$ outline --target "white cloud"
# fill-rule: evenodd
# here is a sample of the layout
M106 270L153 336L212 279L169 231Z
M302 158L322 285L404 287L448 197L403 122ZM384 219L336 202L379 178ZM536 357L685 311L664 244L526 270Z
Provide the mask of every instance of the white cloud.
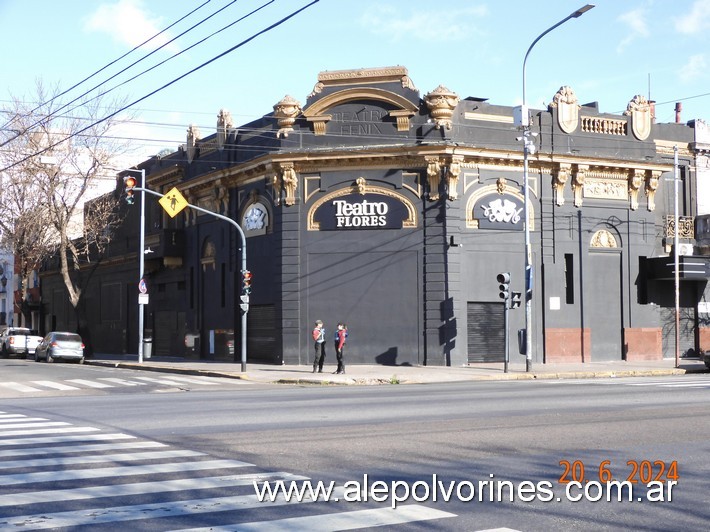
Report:
M118 42L134 47L142 43L157 33L161 30L161 17L152 17L148 9L144 8L142 0L119 0L114 3L103 3L91 14L84 20L84 30L106 33ZM161 35L147 44L152 48L156 48L165 43L168 39L165 35Z
M710 0L696 0L689 11L684 15L674 19L675 29L679 32L685 34L697 34L710 29Z
M704 54L697 54L690 57L686 63L681 68L678 73L680 78L685 83L701 79L705 76L708 68L708 64Z
M462 39L474 33L482 33L477 29L479 19L488 16L488 7L481 5L463 9L426 11L413 12L408 16L396 11L392 6L377 6L367 10L360 19L360 24L372 33L389 37L389 41L398 41L416 39L431 41L450 41Z
M648 37L650 34L646 21L646 10L642 8L639 8L620 15L617 20L623 23L627 28L627 34L617 46L617 52L621 53L630 43L639 38Z

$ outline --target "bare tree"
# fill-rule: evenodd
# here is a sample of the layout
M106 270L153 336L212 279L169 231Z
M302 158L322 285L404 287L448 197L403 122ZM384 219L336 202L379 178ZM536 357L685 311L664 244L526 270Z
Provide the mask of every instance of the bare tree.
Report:
M49 95L38 81L34 100L45 103L31 104L15 99L2 117L5 127L0 128L0 223L6 247L15 254L20 274L25 281L42 260L57 255L68 299L74 310L78 329L91 355L91 343L82 296L90 278L101 260L102 254L111 239L114 227L119 221L114 179L114 193L101 195L102 191L97 187L117 158L127 153L128 143L110 136L119 121L112 115L121 105L117 102L106 103L102 97L95 97L68 111L57 112L60 105Z

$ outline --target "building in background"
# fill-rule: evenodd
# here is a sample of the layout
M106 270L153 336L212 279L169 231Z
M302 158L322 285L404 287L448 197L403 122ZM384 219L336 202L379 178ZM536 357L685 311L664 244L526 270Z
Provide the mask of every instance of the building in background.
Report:
M707 164L704 122L656 124L651 101L632 95L625 114L600 113L597 103L581 104L572 88L562 86L547 109L531 110L536 149L529 159L530 202L523 205L523 147L513 120L513 108L475 97L463 97L442 85L422 94L402 67L322 72L304 104L288 95L260 120L236 127L227 111L219 112L216 130L204 136L195 125L188 128L185 144L171 154L142 161L149 189L165 194L176 186L191 204L238 220L246 236L247 264L254 277L247 320L247 352L250 361L296 364L312 363L310 328L320 318L331 335L338 321L348 323L348 363L451 365L504 360L505 330L497 274L510 271L512 291L524 292L524 208L529 215L533 257L531 345L534 363L650 359L674 355L674 284L658 261L670 257L669 217L673 212L674 153L677 147L684 253L680 288L683 354L708 348L707 280L710 275L710 250L695 244L695 221L705 207L699 192L708 186L698 163ZM125 223L86 292L96 352L133 353L137 351L138 256L144 252L149 302L146 306L146 336L153 338L153 354L231 360L239 350L241 256L239 236L230 224L190 208L171 219L151 195L146 198L146 247L139 250L139 193L135 205L128 207ZM72 318L59 276L51 264L42 273L44 321L50 328L72 329ZM510 336L525 326L523 309L510 310Z

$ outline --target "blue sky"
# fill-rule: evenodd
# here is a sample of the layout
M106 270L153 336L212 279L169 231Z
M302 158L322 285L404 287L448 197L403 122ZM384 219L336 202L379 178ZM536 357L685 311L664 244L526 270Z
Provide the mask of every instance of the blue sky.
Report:
M274 104L288 94L305 104L320 71L403 65L422 95L442 84L462 97L487 97L492 104L517 105L522 101L522 63L526 50L539 34L585 4L585 0L507 1L451 0L439 3L420 0L321 0L288 21L134 106L135 122L126 127L143 157L184 142L187 125L198 124L204 136L213 133L220 108L230 110L237 125L271 112ZM222 7L228 8L107 84L109 88L180 51L185 52L151 72L113 90L111 94L133 102L227 50L303 6L311 0L198 0L177 2L165 0L0 0L0 34L4 51L0 81L0 105L6 105L11 96L30 100L36 80L65 90L203 4L194 14L168 31L171 39ZM543 107L563 84L573 87L581 103L597 101L602 112L620 113L637 93L657 101L657 122L673 122L675 102L682 102L682 121L710 118L710 0L597 0L595 8L555 29L536 44L527 62L527 102L534 107ZM87 90L155 48L155 42L140 49L80 87ZM183 50L262 5L267 7L189 50ZM79 96L78 88L66 96Z

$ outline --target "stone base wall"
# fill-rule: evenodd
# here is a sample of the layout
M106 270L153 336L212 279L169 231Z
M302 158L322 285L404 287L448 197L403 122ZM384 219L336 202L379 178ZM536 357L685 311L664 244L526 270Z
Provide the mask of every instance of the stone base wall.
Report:
M630 361L657 360L663 360L662 333L661 328L624 328L624 344L625 360Z
M591 330L588 328L583 329L577 328L549 328L545 330L545 363L579 363L591 361Z

